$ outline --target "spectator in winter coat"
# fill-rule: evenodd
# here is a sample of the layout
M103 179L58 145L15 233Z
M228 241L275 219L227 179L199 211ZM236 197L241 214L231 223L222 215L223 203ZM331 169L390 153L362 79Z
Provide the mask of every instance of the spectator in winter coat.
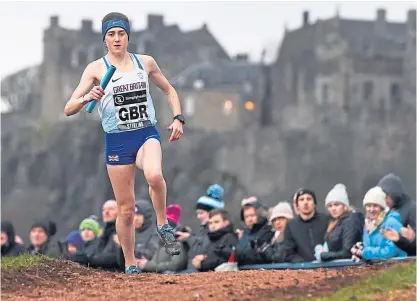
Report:
M288 222L294 218L294 215L291 206L288 202L280 202L272 209L271 214L269 220L273 228L274 236L271 243L279 243L283 241L285 228Z
M400 178L394 174L390 173L382 178L379 182L377 186L381 187L383 191L387 194L386 202L388 207L392 210L396 210L400 215L403 228L402 232L407 233L410 231L406 229L412 228L411 234L416 232L416 202L407 194L405 192ZM412 242L402 235L401 234L397 240L393 240L396 245L410 256L416 256L416 245L415 234Z
M379 187L374 187L369 190L364 197L363 204L366 210L365 227L363 233L363 249L361 250L355 247L351 248L351 252L354 256L361 257L368 260L375 259L388 259L394 257L405 257L406 253L400 249L391 241L384 238L379 229L393 229L398 232L401 228L400 215L394 211L386 212L386 193Z
M196 235L204 235L209 232L208 228L209 212L214 209L219 209L224 208L224 203L223 198L224 194L224 190L221 186L217 184L212 184L214 185L210 185L205 196L200 197L197 201L196 208L197 219L199 219L200 223L200 232Z
M79 231L77 230L73 230L75 231L70 232L65 239L65 253L68 254L74 254L79 250L83 249L84 245L84 242Z
M135 249L134 253L136 258L140 258L144 257L149 260L152 258L159 246L160 239L156 231L154 214L154 210L152 205L150 201L144 200L138 200L135 204L135 214L134 218L135 230Z
M272 209L270 217L270 223L272 224L274 235L269 245L267 245L259 250L262 258L262 263L278 263L283 262L283 254L282 249L284 238L285 229L288 222L294 218L294 215L291 206L288 202L281 202Z
M329 261L339 259L351 259L351 254L350 250L355 243L361 241L362 237L364 222L364 218L363 214L350 211L350 205L345 185L341 184L337 184L326 196L325 203L331 218L325 236L325 245L320 247L318 252L316 252L316 259L320 261Z
M36 222L32 225L29 237L31 242L27 250L31 254L40 254L55 258L62 257L64 252L61 245L57 242L52 240L52 238L56 233L57 229L55 223L51 221L48 222L40 221Z
M102 211L102 219L104 223L104 224L114 222L117 218L118 213L117 202L114 200L108 200L103 204ZM101 235L103 233L100 233L100 237Z
M268 232L269 235L271 235L272 227L268 223L268 208L263 205L261 201L254 197L242 200L240 215L241 219L245 226L245 230L238 232L239 241L237 247L238 249L242 249L249 248L253 242L258 240L259 236L263 234ZM263 240L269 240L265 236Z
M26 252L24 245L17 243L15 239L16 236L13 224L9 221L3 221L2 219L1 224L1 257L15 257Z
M198 233L192 233L190 229L187 229L187 231L176 231L177 238L180 242L184 242L186 247L188 251L188 262L187 269L193 269L192 261L195 256L200 254L206 249L208 241L207 234L209 232L208 227L209 214L212 210L216 209L220 209L224 208L224 202L223 200L224 190L221 186L217 184L212 184L208 189L206 195L202 196L197 200L196 207L197 218L200 220L200 228Z
M187 265L187 252L183 242L181 245L182 248L180 254L172 256L166 253L165 248L161 240L158 238L158 247L149 261L144 255L138 261L138 268L143 272L152 272L161 273L170 271L171 272L175 272L185 270ZM166 212L168 222L175 230L180 224L180 219L182 208L176 204L172 204L167 207Z
M100 233L100 225L96 216L92 215L82 221L79 226L79 230L84 243L84 245L83 252L87 254L89 256L93 254L94 254L96 248L99 240L98 237Z
M99 241L98 236L100 233L100 225L96 216L92 215L82 221L79 226L79 230L81 238L83 241L83 248L77 248L77 252L67 254L67 258L72 261L87 265L88 263L88 259L93 257L95 253L98 246Z
M260 254L260 252L266 245L270 244L274 234L271 226L268 222L268 209L258 200L250 202L244 203L241 210L241 220L244 221L246 228L238 242L235 253L235 259L238 265L255 264L264 263L264 260Z
M207 234L208 242L206 249L192 259L192 263L195 268L200 271L207 271L214 270L218 266L228 261L227 259L219 255L215 250L222 249L231 249L237 244L237 238L227 213L228 212L222 209L215 209L210 212L209 219L209 233Z
M150 201L144 200L138 200L135 204L135 213L134 217L135 233L135 245L134 254L136 259L147 260L151 260L154 255L157 251L159 247L160 243L160 239L158 233L157 235L156 229L153 225L155 224L155 220L153 207ZM124 266L125 262L124 261L123 251L120 247L118 255L118 262L120 266ZM118 239L117 242L119 244Z
M316 245L324 243L324 239L328 224L329 219L327 215L316 212L317 203L315 194L313 191L306 189L300 189L296 195L296 206L299 213L294 219L288 222L284 232L284 240L282 243L282 255L283 257L281 261L297 263L302 262L310 262L315 260L315 253L314 249Z
M122 267L118 261L118 255L121 249L121 248L118 242L116 230L117 206L116 201L112 200L108 200L103 205L102 212L102 216L104 224L103 228L100 231L99 237L94 245L94 250L88 253L84 252L81 254L77 254L77 262L95 268L100 268L111 271L119 270L124 272L124 264Z

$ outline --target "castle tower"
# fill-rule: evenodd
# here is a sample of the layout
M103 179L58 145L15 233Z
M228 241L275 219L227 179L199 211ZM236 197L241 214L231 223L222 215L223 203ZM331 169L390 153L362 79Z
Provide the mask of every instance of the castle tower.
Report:
M43 41L44 45L43 62L41 68L41 89L42 93L41 112L41 119L56 120L58 117L56 112L63 111L62 103L59 101L62 92L60 83L61 81L61 67L59 62L61 58L60 45L61 33L61 29L59 25L59 18L56 16L51 16L50 21L49 28L44 30L44 37Z

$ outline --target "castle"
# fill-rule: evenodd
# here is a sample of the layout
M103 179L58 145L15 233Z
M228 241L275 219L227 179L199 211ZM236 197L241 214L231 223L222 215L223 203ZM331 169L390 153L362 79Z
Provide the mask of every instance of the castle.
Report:
M272 65L273 91L273 100L269 103L271 115L269 119L285 127L309 129L316 123L339 123L343 125L357 121L375 111L389 113L401 108L415 113L416 84L416 10L409 10L404 23L387 22L385 9L378 9L375 20L370 21L345 19L337 15L327 20L319 20L314 23L310 23L308 11L303 13L303 27L293 31L286 32L279 51L277 61ZM313 116L313 109L323 114ZM352 121L349 117L356 118Z
M337 182L348 186L350 204L361 210L363 194L388 172L394 172L402 177L405 189L415 197L416 173L416 98L415 76L416 10L410 10L402 23L388 22L384 10L378 10L374 20L347 20L337 15L329 19L312 22L307 11L302 16L301 28L286 31L278 52L277 60L271 65L249 63L245 54L231 59L205 27L189 32L182 32L175 26L165 26L161 16L149 16L147 29L135 34L130 47L150 53L157 59L164 72L180 94L184 113L187 117L186 134L177 144L167 143L167 131L162 131L164 152L164 171L169 189L169 201L183 206L185 220L193 214L195 198L213 182L223 183L230 212L238 212L241 199L248 195L256 195L269 206L283 200L290 200L294 192L301 187L309 187L317 193L319 211L324 209L324 197ZM63 221L60 231L70 231L86 213L100 210L101 202L113 194L103 162L104 148L99 122L72 122L73 118L63 117L68 124L57 122L71 91L75 87L86 62L104 55L99 33L93 32L91 22L84 21L81 31L62 29L54 16L45 32L45 59L42 65L23 70L2 80L2 97L11 103L14 113L2 114L2 163L4 167L2 197L4 215L19 220L22 227L29 222L26 216L44 218L48 215ZM155 90L152 94L161 126L168 125L172 118L166 98ZM135 185L140 195L147 196L148 188L145 180L137 176ZM93 118L98 115L81 112L76 118ZM43 127L44 121L55 124ZM86 53L83 44L91 46Z
M290 31L285 28L285 34L279 49L276 62L269 66L249 63L247 55L240 55L232 59L213 36L206 25L192 31L184 32L176 25L166 25L162 15L148 15L147 29L130 33L129 52L148 53L155 57L164 73L178 91L189 126L210 131L232 131L242 126L257 124L264 126L277 125L281 128L308 129L314 124L325 123L348 124L350 117L366 119L373 110L388 112L400 107L406 111L415 107L416 41L416 10L409 10L404 23L387 22L385 10L379 9L374 20L349 20L338 16L325 20L310 21L308 12L302 13L302 27ZM49 27L44 30L44 58L41 66L29 68L7 78L2 81L2 97L14 105L24 103L25 108L45 121L69 120L63 113L63 107L78 83L81 74L87 63L104 55L104 49L100 33L93 30L92 21L83 19L80 30L71 30L60 27L58 16L51 16ZM151 89L159 119L165 125L173 118L163 94L151 84ZM97 114L79 114L75 118L97 118ZM40 102L40 106L33 104Z

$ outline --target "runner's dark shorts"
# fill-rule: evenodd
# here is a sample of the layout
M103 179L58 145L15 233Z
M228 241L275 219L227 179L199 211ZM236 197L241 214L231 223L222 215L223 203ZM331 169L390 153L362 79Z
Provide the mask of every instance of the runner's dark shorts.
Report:
M138 150L139 150L148 139L155 138L161 143L161 139L159 134L155 126L151 126L142 129L117 133L105 133L105 147L106 163L110 165L127 165L135 163Z

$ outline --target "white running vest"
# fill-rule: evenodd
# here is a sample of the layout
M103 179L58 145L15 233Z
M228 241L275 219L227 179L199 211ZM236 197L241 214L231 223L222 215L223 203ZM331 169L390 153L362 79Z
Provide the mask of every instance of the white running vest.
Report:
M106 92L99 103L98 113L101 119L103 130L107 133L114 133L135 130L154 125L157 123L155 111L151 96L149 90L149 86L148 75L136 54L129 54L135 65L134 70L130 72L120 72L116 69L104 92ZM108 69L109 65L106 55L103 59Z

